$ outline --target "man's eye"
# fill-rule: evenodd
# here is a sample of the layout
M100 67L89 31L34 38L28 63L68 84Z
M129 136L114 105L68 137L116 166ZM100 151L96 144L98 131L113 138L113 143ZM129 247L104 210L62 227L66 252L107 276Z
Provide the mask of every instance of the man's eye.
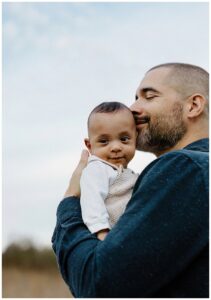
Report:
M157 96L153 95L146 95L145 98L147 100L151 100Z

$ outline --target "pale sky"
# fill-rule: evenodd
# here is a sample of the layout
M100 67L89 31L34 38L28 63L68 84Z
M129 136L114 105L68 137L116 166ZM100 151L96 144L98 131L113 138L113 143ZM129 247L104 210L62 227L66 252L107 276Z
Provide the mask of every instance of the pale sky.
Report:
M148 69L158 64L168 62L184 62L198 65L208 70L208 3L197 2L115 3L46 3L42 2L26 3L9 3L3 3L3 63L3 178L3 248L11 242L29 238L39 246L51 246L50 240L56 221L56 208L64 193L71 174L78 161L83 144L83 139L87 136L86 124L89 113L96 105L104 101L121 101L128 105L132 104L137 86ZM154 159L154 155L138 152L129 167L140 173L147 164Z

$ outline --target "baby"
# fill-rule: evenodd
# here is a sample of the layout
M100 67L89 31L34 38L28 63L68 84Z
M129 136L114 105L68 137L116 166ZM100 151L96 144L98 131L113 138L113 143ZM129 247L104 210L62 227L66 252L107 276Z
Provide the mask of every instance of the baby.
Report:
M115 225L119 218L123 213L132 193L133 188L138 176L131 170L127 166L134 156L136 147L136 139L137 135L135 123L133 116L128 107L121 103L117 102L104 102L93 109L88 118L88 138L85 139L85 143L90 153L87 167L83 171L80 182L81 192L81 203L82 215L84 222L92 233L96 233L98 238L103 240L111 228Z

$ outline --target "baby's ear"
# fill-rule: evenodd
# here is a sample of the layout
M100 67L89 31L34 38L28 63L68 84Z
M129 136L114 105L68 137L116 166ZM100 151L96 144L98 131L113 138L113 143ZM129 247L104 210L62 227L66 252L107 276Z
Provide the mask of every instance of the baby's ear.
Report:
M85 137L84 142L88 150L91 151L91 144L88 138L86 138Z

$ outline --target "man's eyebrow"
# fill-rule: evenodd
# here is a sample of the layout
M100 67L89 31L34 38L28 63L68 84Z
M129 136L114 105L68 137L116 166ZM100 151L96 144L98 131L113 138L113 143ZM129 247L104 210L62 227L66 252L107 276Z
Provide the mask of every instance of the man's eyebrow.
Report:
M153 92L158 93L158 90L155 89L151 87L148 87L141 89L141 92L145 94L148 92Z

